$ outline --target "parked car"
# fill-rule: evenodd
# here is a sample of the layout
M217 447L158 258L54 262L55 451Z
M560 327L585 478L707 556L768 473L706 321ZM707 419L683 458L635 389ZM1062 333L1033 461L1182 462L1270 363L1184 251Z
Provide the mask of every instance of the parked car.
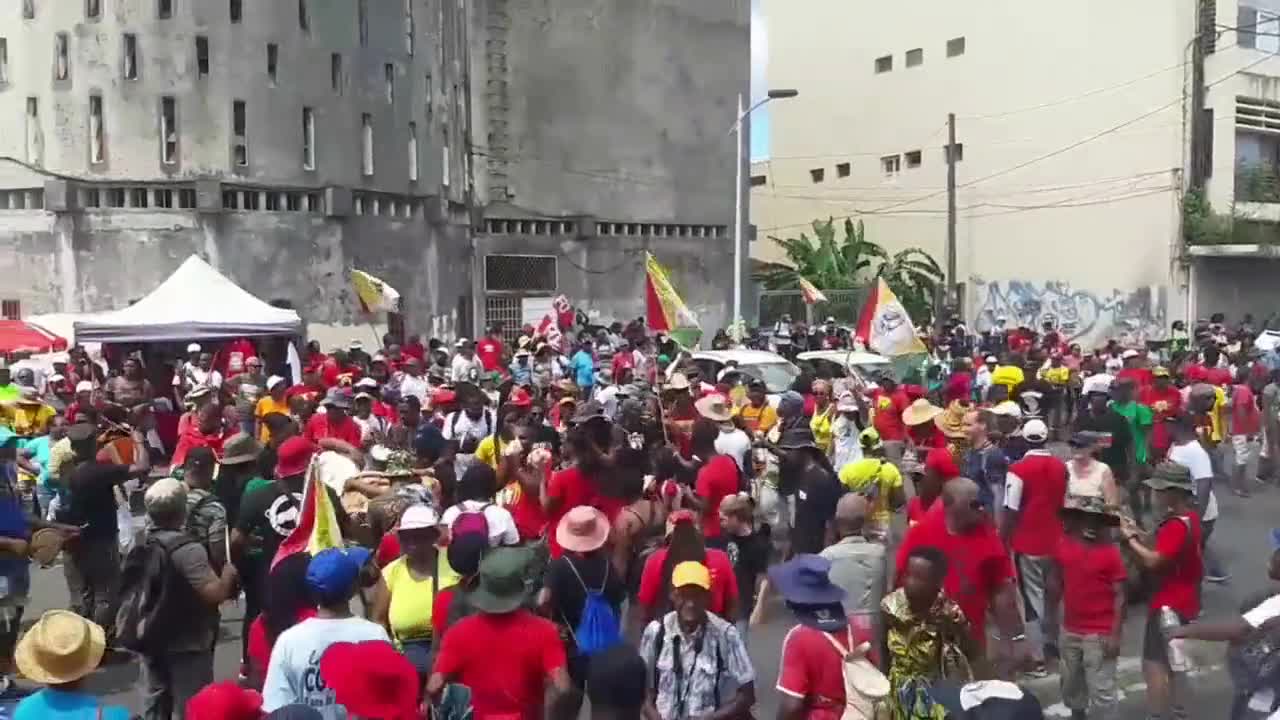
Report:
M891 359L871 352L840 350L820 350L800 353L797 357L798 362L811 364L817 374L838 379L853 376L869 387L874 386L873 377L880 372L891 369Z
M772 403L776 404L779 395L790 389L791 385L800 372L797 366L782 356L768 351L739 349L722 351L696 351L691 354L693 361L700 369L706 382L714 383L729 361L737 362L739 371L750 378L763 380Z

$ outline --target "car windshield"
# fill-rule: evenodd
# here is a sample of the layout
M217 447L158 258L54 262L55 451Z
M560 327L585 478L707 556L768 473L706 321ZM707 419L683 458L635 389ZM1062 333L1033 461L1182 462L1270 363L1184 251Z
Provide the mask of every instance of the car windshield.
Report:
M766 363L746 365L742 366L743 372L751 377L762 380L765 384L768 392L773 394L785 392L790 389L794 380L799 374L798 368L787 362Z

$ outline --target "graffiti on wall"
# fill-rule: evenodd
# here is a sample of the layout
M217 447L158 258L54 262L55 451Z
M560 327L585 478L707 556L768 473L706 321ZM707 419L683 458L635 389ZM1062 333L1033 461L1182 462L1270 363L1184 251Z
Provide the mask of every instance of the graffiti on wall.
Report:
M1062 330L1075 342L1101 342L1113 338L1125 343L1140 343L1147 340L1163 339L1168 332L1166 288L1154 286L1144 287L1131 291L1115 289L1108 293L1075 288L1070 283L1053 281L1038 284L1026 281L986 281L975 278L972 283L976 294L975 313L975 326L980 332L993 328L997 318L1004 317L1009 327L1024 325L1039 330L1047 321Z

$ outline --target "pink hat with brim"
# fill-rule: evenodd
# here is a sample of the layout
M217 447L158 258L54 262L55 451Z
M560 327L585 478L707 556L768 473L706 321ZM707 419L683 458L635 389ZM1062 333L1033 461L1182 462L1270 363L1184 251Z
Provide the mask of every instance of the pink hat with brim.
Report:
M556 539L558 544L567 551L582 553L592 552L603 546L608 538L610 527L608 519L599 509L589 506L576 506L561 518L556 530Z

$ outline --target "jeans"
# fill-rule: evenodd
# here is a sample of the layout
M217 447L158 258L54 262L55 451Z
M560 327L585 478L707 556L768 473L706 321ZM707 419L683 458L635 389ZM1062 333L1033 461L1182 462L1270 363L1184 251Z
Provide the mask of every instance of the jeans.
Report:
M1077 634L1064 631L1061 640L1061 692L1065 706L1075 712L1089 711L1091 720L1114 720L1118 706L1118 699L1116 685L1117 659L1104 657L1103 636Z
M158 656L143 656L147 687L143 719L148 720L183 720L187 702L203 688L213 682L213 651L166 653Z
M101 538L83 538L71 543L64 552L64 574L71 599L72 609L106 629L109 637L114 624L121 579L121 560L116 536Z

